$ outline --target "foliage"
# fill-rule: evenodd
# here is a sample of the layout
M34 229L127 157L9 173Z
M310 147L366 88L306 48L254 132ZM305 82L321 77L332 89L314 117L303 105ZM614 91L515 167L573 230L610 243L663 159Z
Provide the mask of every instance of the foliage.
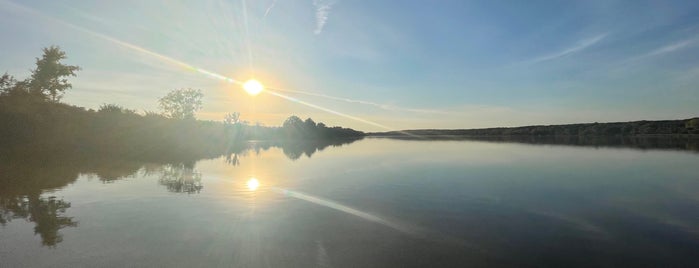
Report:
M283 122L283 123L282 127L286 129L297 128L301 127L303 123L303 120L297 116L293 115L289 117Z
M119 105L115 104L101 104L97 112L100 113L109 113L128 114L136 114L135 110L127 109Z
M232 112L234 113L229 113L224 116L224 124L229 125L235 125L239 123L240 123L240 113L236 112Z
M203 94L201 90L188 88L184 88L182 89L177 89L172 91L165 96L159 99L159 106L165 116L174 119L184 119L191 120L195 119L195 113L203 107L202 102Z
M347 128L335 127L329 128L323 123L317 123L309 117L305 121L296 116L291 116L285 120L282 126L283 137L289 139L321 139L342 138L363 136L364 133Z
M688 120L671 120L620 122L604 123L593 123L558 125L545 125L502 128L466 129L437 130L433 129L394 131L379 133L373 133L374 136L422 136L426 137L435 136L540 136L640 136L667 135L694 135L699 134L699 128L692 128L692 119Z
M8 74L6 73L1 76L0 77L0 96L4 96L10 94L10 93L14 88L17 82L15 78Z
M699 131L699 118L694 118L686 121L685 126L686 128L690 130Z
M66 90L73 86L67 81L66 77L71 76L76 76L75 72L79 71L81 67L61 64L60 60L66 59L66 54L57 46L52 46L43 49L43 56L36 59L36 69L32 70L31 76L27 84L30 92L35 95L40 95L53 102L58 102Z

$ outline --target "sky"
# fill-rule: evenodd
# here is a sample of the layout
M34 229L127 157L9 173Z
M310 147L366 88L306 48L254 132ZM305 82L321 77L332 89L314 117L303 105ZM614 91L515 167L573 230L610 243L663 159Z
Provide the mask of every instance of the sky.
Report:
M62 101L91 109L110 102L142 112L158 110L158 99L174 88L196 88L204 92L204 108L197 114L200 119L221 120L226 113L239 112L243 120L266 125L279 125L290 115L366 131L427 128L467 128L689 118L699 116L699 1L617 1L609 0L563 1L470 1L246 0L150 1L0 0L0 71L25 79L44 46L58 45L68 54L65 63L82 67ZM253 77L278 94L248 95L240 86L208 75L194 68L244 82Z

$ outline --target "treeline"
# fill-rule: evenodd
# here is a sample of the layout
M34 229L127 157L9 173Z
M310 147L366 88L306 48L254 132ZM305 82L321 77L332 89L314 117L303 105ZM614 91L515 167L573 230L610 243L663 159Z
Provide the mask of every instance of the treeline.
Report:
M328 127L322 123L316 123L310 118L304 121L296 116L289 117L280 128L256 125L249 125L243 122L230 123L198 120L172 119L156 113L139 114L133 111L114 105L104 105L97 110L90 110L61 103L46 102L32 98L0 97L0 150L5 151L12 150L31 154L37 152L52 152L69 150L76 153L125 156L134 159L157 159L176 161L182 159L192 159L218 156L229 152L241 144L251 140L279 140L290 141L339 140L363 137L363 132L341 127Z
M32 154L39 152L52 153L60 151L69 151L82 154L117 155L137 159L157 159L176 160L181 158L204 157L225 153L226 144L233 142L225 136L225 129L223 123L192 120L182 120L172 119L153 113L142 115L126 110L102 109L95 111L60 103L42 102L35 99L21 99L0 97L0 146L5 151L13 151L12 156L23 153Z
M0 77L0 156L9 155L60 152L68 151L90 155L115 155L137 159L166 160L195 159L223 155L247 140L303 140L340 139L362 137L363 132L341 127L329 127L322 123L316 123L311 119L302 120L296 116L289 117L281 127L250 125L241 121L238 113L229 114L221 121L204 121L195 119L196 111L201 110L203 95L199 89L177 89L158 100L161 111L140 113L114 104L104 104L97 111L60 103L61 95L72 86L67 79L81 69L77 66L66 65L61 62L67 56L57 47L45 48L41 58L37 58L36 67L26 80L18 80L7 74Z
M603 123L593 123L558 125L524 126L520 127L502 128L466 129L434 129L414 130L396 131L377 133L371 133L372 136L423 136L427 137L438 136L551 136L650 136L655 135L670 136L675 135L694 136L699 135L699 118L682 120L643 121L625 122Z

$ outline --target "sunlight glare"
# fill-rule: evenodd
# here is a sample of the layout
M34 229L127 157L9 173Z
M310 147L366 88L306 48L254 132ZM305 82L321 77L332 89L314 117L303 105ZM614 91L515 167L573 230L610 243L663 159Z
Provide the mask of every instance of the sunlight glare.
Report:
M262 84L256 80L255 79L251 79L244 83L243 86L244 90L249 94L253 96L257 95L258 94L264 90L264 88Z
M252 177L254 178L250 178L246 183L248 190L253 191L257 190L260 185L259 181L256 178Z

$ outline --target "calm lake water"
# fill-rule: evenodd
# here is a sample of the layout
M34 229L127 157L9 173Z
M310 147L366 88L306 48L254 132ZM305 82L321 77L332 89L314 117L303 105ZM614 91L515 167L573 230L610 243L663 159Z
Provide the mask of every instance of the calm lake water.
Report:
M100 160L78 161L66 159L15 160L1 165L0 174L0 266L65 267L85 266L200 267L359 267L378 266L453 267L476 266L513 267L696 266L699 261L699 153L694 151L650 150L468 141L414 141L371 138L325 149L264 146L241 154L191 163L163 165Z

